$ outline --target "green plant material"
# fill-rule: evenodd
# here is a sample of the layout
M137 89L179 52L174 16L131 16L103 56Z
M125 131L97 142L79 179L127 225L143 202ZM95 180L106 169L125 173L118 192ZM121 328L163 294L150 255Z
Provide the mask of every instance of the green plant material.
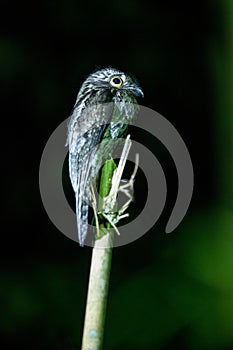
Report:
M106 161L103 167L101 174L100 184L99 195L99 210L100 212L103 205L103 198L107 197L111 189L112 183L112 177L115 170L117 168L115 163L113 159L111 159ZM105 222L100 223L100 225L101 229L97 238L101 238L106 232L106 230L104 230L104 227L110 228L111 226L109 222L103 223ZM102 219L104 220L103 216Z
M101 198L102 198L106 197L109 193L111 188L112 181L112 177L115 169L116 169L116 165L113 159L111 159L106 161L103 167L101 175L100 186L99 193Z

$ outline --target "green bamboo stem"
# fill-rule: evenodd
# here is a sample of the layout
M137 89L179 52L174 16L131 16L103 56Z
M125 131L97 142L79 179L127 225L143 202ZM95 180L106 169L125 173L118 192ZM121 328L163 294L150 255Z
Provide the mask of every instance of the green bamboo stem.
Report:
M98 350L102 349L103 343L104 330L109 283L112 255L112 247L113 237L112 233L107 233L101 238L96 240L93 248L90 273L85 318L82 345L82 350ZM100 183L100 189L99 193L102 198L107 196L111 188L111 182L113 173L116 168L115 162L112 160L107 160L102 171Z

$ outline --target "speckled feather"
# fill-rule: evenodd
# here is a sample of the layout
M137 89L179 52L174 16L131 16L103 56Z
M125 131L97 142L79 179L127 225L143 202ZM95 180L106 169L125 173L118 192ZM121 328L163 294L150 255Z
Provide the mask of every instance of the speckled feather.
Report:
M82 85L78 94L76 102L71 114L68 126L68 132L67 143L69 146L69 172L72 185L75 193L76 203L76 214L77 220L78 240L81 246L83 246L87 235L88 227L88 199L90 199L90 185L95 180L104 157L110 157L113 145L107 142L108 139L115 139L122 136L125 129L125 125L133 119L136 113L136 96L144 96L136 81L127 75L120 71L112 68L106 68L99 70L88 76ZM122 86L111 86L111 79L114 77L119 77L122 82ZM103 147L95 147L102 144Z

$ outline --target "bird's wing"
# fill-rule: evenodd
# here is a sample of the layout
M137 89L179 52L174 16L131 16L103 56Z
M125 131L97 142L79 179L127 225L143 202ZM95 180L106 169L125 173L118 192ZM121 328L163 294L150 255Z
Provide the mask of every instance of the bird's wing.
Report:
M70 176L76 199L76 210L78 234L80 245L83 245L87 234L88 222L88 201L90 198L90 184L92 180L89 175L93 165L92 163L95 153L93 149L100 141L106 125L111 118L111 114L112 106L109 104L100 104L85 108L78 106L73 111L68 129L69 157L69 168Z
M105 125L111 118L112 113L113 109L113 103L93 103L87 106L83 103L79 102L79 103L75 105L71 114L68 126L68 132L67 143L69 146L69 151L72 152L75 150L77 141L80 137L84 136L90 129L97 125Z

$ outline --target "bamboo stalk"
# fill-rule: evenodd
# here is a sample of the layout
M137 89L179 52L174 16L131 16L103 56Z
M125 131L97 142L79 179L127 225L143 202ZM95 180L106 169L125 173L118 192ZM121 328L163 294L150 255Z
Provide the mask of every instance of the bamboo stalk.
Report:
M101 238L95 240L95 244L93 248L89 281L84 328L82 346L82 350L99 350L102 348L106 313L106 309L110 274L111 267L113 234L111 232L106 234ZM111 188L111 182L114 171L116 167L114 160L108 160L105 164L102 171L100 183L100 197L104 198L107 196ZM102 248L107 247L109 248Z
M89 281L84 327L82 345L82 350L101 350L103 345L104 330L106 313L110 274L112 257L113 235L113 230L108 230L101 238L97 237L93 248ZM103 168L101 176L99 193L100 195L99 207L102 208L104 200L111 193L111 197L113 198L109 207L110 211L114 209L121 179L131 145L130 136L128 134L117 169L113 159L107 160ZM106 230L103 224L100 224L100 230ZM109 222L105 225L110 228ZM113 187L114 189L114 193L112 193Z
M111 266L112 254L112 234L105 234L102 238L95 241L95 245L93 249L88 290L88 293L86 310L83 335L82 350L98 350L102 349L106 311ZM108 245L110 248L100 248L104 245Z

